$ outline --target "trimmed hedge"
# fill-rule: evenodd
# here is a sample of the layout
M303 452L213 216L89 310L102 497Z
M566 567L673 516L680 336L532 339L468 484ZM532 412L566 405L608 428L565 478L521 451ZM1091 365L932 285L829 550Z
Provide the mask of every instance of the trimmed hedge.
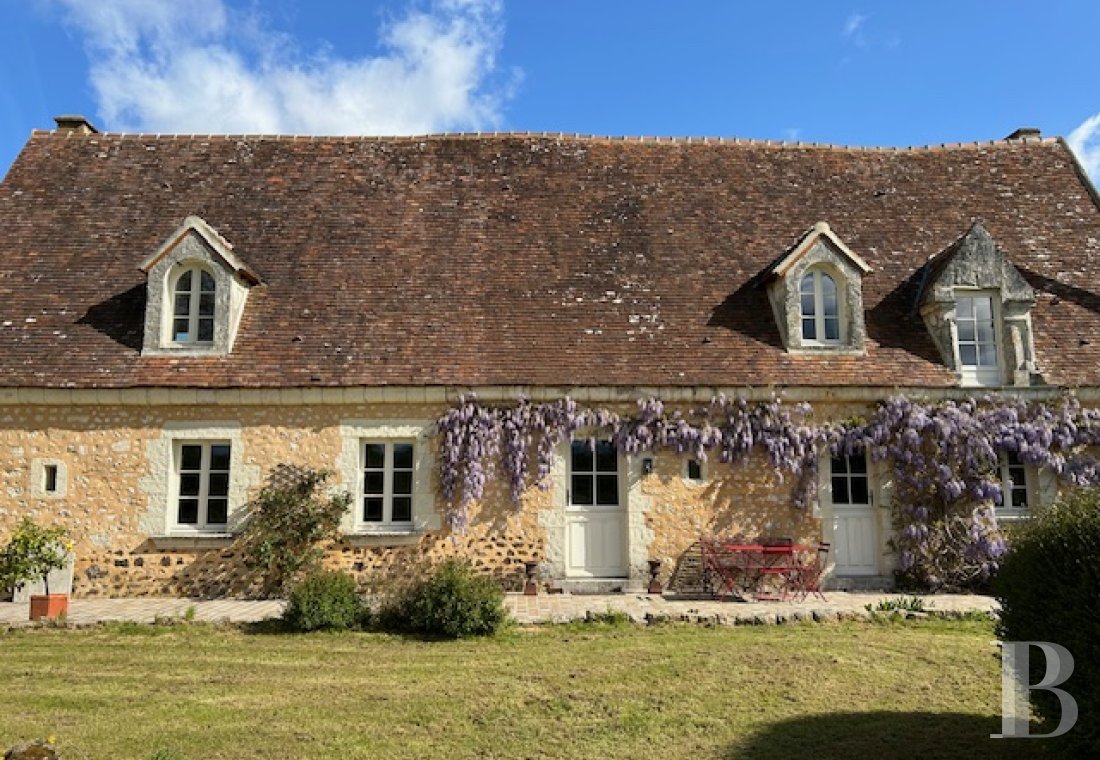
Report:
M335 571L315 571L293 586L283 616L284 623L290 628L297 631L330 630L345 630L361 626L367 622L369 611L359 594L355 579L347 573Z
M1044 641L1063 645L1074 658L1074 672L1060 687L1076 699L1080 712L1077 724L1063 739L1080 756L1100 757L1100 488L1071 491L1028 524L1013 531L1009 549L993 585L1002 605L999 634L1004 641ZM1057 697L1046 691L1031 691L1033 707L1047 725L1042 731L1052 731L1062 715ZM1037 683L1045 672L1045 658L1032 649L1030 683Z

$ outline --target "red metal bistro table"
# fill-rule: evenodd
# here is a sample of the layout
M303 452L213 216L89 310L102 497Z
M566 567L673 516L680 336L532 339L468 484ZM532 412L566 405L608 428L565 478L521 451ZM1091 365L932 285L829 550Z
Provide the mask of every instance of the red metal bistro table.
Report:
M809 545L786 543L750 543L713 537L700 539L703 559L704 585L721 601L732 595L742 598L751 593L756 599L803 599L811 593L824 599L820 586L821 575L826 564L829 544Z

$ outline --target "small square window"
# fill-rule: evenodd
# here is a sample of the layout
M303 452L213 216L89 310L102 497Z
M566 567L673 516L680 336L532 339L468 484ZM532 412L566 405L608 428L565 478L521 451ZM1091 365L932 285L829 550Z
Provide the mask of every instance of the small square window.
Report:
M689 459L687 463L687 478L691 480L701 480L703 479L701 462L695 459Z
M56 494L58 490L58 466L55 464L48 464L44 466L44 478L43 489L46 494Z

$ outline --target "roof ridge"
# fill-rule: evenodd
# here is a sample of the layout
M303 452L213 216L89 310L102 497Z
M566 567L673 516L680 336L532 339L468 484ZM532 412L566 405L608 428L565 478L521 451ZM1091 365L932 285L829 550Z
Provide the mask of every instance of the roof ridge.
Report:
M953 150L1039 144L1056 145L1059 140L1059 136L1047 136L967 141L903 146L873 146L729 136L599 135L595 134L542 131L445 132L411 135L322 135L279 133L272 134L194 133L101 132L85 135L58 132L54 130L34 129L31 137L54 137L95 140L106 139L227 140L251 140L329 142L400 142L458 140L526 139L549 139L604 143L670 144L677 145L724 145L744 147L769 147L860 152L912 152Z

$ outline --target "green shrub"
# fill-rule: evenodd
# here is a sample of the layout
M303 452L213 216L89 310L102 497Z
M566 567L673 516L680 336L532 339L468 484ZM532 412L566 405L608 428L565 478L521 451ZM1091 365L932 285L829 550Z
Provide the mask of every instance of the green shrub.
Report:
M887 598L880 600L876 605L868 604L864 606L867 611L878 612L925 612L929 607L933 606L932 603L926 603L922 597L916 596L902 596L895 598Z
M360 626L367 621L368 609L359 594L355 579L346 573L335 571L315 571L307 576L293 587L289 595L288 603L283 615L283 620L290 629L299 631L328 630L345 630Z
M456 560L448 560L443 563L426 578L411 584L397 595L386 608L380 622L382 627L450 638L492 635L502 627L508 618L503 603L503 592L491 579L476 572L468 563Z
M1078 723L1063 740L1075 745L1078 756L1100 756L1100 619L1097 615L1100 605L1100 489L1094 488L1072 491L1016 533L993 585L1002 606L999 634L1004 641L1045 641L1063 645L1075 659L1072 677L1061 687L1075 698L1079 707ZM1056 696L1046 691L1031 691L1034 709L1052 730L1060 718L1060 706ZM1037 683L1045 671L1045 658L1033 650L1031 683Z

